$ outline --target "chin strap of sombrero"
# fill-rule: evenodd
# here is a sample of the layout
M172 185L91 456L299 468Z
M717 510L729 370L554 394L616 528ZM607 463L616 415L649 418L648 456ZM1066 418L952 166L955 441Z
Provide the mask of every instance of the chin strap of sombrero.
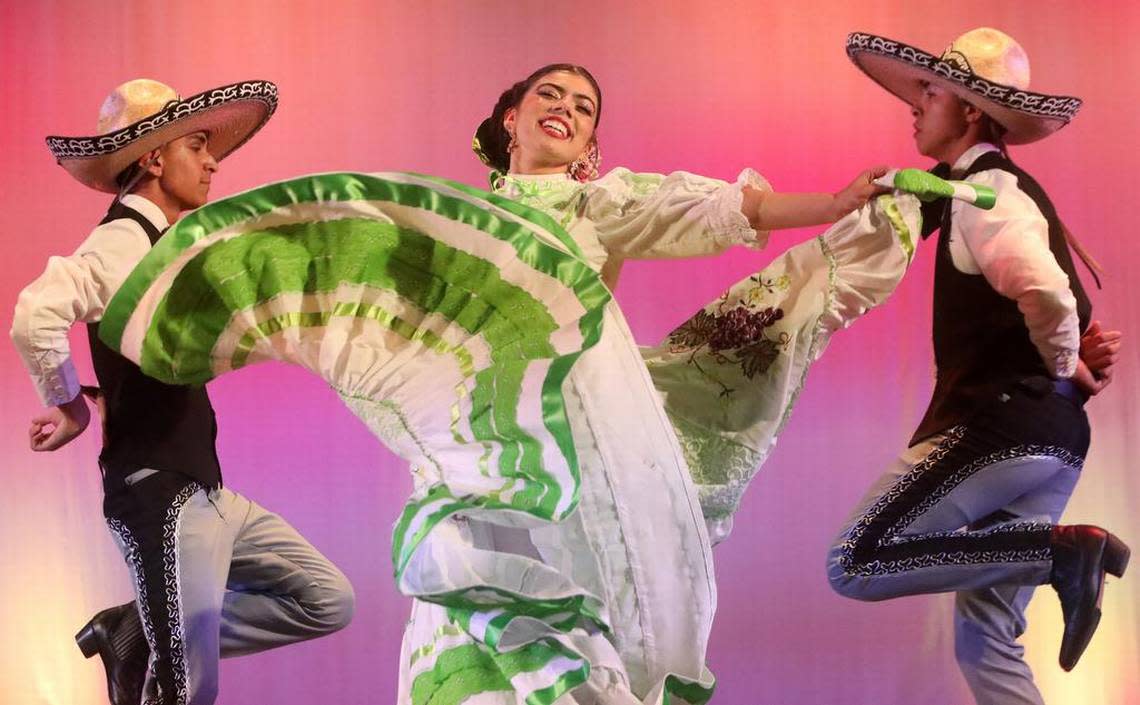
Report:
M1069 246L1078 257L1084 264L1092 276L1099 290L1103 289L1099 275L1104 274L1104 270L1094 258L1088 252L1072 233L1064 223L1059 221L1062 232Z
M1072 233L1065 224L1058 219L1063 234L1069 247L1083 263L1093 277L1098 290L1104 289L1099 276L1105 273L1103 268L1099 264ZM922 204L923 218L922 238L927 238L936 230L940 228L949 208L949 200L940 200ZM928 171L934 175L944 179L950 179L951 169L948 164L941 162Z
M1092 276L1099 290L1103 289L1099 275L1104 274L1104 270L1099 264L1075 237L1063 222L1059 221L1063 235L1072 250L1084 264ZM986 140L997 146L1002 155L1009 159L1009 154L1004 141L1006 131L997 120L991 118L988 122ZM940 163L939 167L945 166Z
M1097 283L1097 289L1104 290L1100 283L1100 275L1105 274L1105 268L1100 266L1100 262L1093 258L1069 228L1059 220L1061 227L1061 233L1065 235L1065 240L1069 247L1084 264L1092 276L1093 281ZM925 238L942 226L942 221L948 210L948 200L922 204L922 237ZM930 172L938 178L946 179L950 178L950 164L939 162ZM1003 144L1002 153L1006 152Z
M130 178L126 180L119 190L116 196L116 201L121 201L124 196L131 193L145 175L147 169L157 161L159 155L157 149L152 151L151 155L144 164L140 164L136 163L133 169L133 173Z

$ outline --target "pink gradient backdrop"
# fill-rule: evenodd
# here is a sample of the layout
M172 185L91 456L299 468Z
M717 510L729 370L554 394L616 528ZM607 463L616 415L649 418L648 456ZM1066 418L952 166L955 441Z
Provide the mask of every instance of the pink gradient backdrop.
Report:
M484 171L467 149L473 130L508 83L553 60L588 64L606 89L600 137L607 164L647 171L686 170L727 178L752 165L782 190L835 189L872 162L926 166L911 148L908 111L856 71L842 53L847 32L865 29L937 51L954 35L980 24L996 25L1020 39L1033 59L1035 88L1083 96L1087 106L1073 125L1044 143L1015 150L1013 155L1049 188L1064 218L1109 270L1105 291L1093 293L1099 317L1132 336L1116 383L1091 405L1094 445L1067 519L1103 523L1140 548L1137 393L1140 386L1136 281L1140 273L1128 178L1140 145L1136 117L1140 5L976 1L924 5L892 1L795 3L277 2L240 3L205 0L193 3L35 2L0 4L0 164L0 228L8 251L0 262L0 327L7 331L16 294L52 254L70 253L99 218L108 199L78 186L50 161L43 135L89 133L100 101L114 85L138 75L162 79L187 94L244 78L274 79L282 90L279 113L259 136L221 168L214 197L296 174L333 169L421 171L484 185ZM792 422L740 512L734 536L717 550L720 605L708 660L721 681L714 703L948 705L970 700L953 660L949 595L861 605L832 595L823 576L825 548L849 509L908 436L930 392L930 251L926 249L891 303L836 339L815 370ZM284 515L346 571L358 590L358 614L347 631L323 640L223 663L221 703L388 703L394 699L399 637L409 604L394 591L388 555L390 527L410 485L403 466L377 445L323 385L296 370L274 366L245 371L210 386L220 419L220 452L228 484ZM14 350L0 343L0 625L0 703L103 703L101 669L80 656L70 636L95 609L130 597L127 576L101 519L95 433L52 455L34 455L26 449L26 422L40 406ZM1055 597L1045 588L1031 606L1026 650L1048 701L1057 704L1140 705L1140 577L1134 572L1105 595L1106 620L1079 669L1067 676L1054 664L1061 626ZM629 264L618 295L639 338L652 343L694 307L809 232L778 233L767 253L731 252L715 260Z

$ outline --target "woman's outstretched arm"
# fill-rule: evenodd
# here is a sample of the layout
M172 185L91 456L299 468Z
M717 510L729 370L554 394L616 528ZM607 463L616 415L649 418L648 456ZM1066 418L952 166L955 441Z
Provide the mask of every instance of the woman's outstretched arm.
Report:
M831 223L865 204L871 198L889 190L872 183L875 179L885 174L888 167L878 166L863 172L845 188L835 194L819 193L780 193L748 187L744 188L741 210L755 231L766 231Z

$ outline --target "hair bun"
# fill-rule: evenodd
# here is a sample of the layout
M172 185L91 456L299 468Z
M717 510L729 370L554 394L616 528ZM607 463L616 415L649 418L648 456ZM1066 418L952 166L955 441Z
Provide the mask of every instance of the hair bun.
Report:
M472 149L484 165L500 171L506 171L509 166L506 151L506 145L501 144L501 139L499 133L502 129L500 125L497 131L493 115L487 118L481 122L476 131L472 141Z

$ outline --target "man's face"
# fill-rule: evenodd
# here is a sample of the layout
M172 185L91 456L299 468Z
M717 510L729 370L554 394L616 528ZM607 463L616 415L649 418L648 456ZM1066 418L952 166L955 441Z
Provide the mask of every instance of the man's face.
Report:
M182 210L189 210L202 206L207 202L211 178L218 168L217 162L208 150L208 135L204 132L196 132L169 142L160 149L162 172L159 178L160 189Z
M966 117L966 104L952 92L936 84L924 83L921 95L912 107L912 114L914 118L914 139L919 153L941 161L946 161L945 155L966 133L970 124Z

